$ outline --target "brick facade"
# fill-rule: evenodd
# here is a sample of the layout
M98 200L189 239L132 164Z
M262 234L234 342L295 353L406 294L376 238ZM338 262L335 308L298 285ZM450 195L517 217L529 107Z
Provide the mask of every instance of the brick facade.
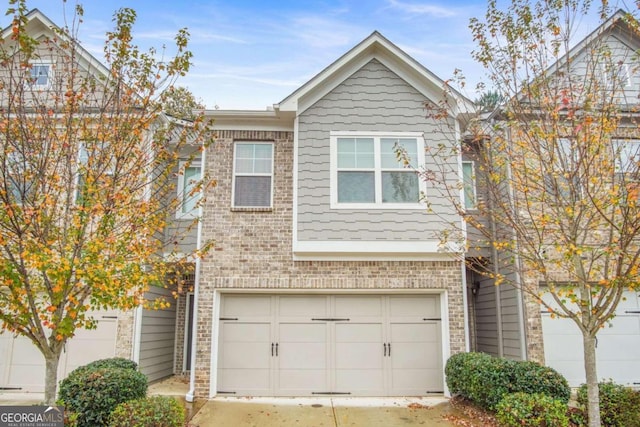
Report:
M336 290L370 291L379 289L381 294L390 289L411 292L431 290L446 291L448 311L450 350L451 354L465 350L464 321L461 268L460 261L294 261L292 253L293 223L293 132L247 131L219 131L217 140L208 153L206 170L217 178L217 185L209 191L204 208L203 240L215 240L215 247L203 258L198 309L196 379L196 396L209 397L212 336L218 332L213 330L214 291L220 289L301 290L321 290L329 292ZM232 209L231 197L233 149L234 141L274 141L273 209ZM226 171L220 175L215 171Z

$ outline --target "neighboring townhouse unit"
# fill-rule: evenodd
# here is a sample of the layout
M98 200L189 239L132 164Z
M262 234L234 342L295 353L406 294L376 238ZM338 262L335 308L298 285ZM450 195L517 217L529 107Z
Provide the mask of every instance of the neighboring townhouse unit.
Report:
M77 126L78 130L68 135L69 157L64 157L59 153L52 153L48 159L42 156L44 166L58 162L60 173L72 177L65 182L71 190L50 196L67 202L59 204L65 212L74 211L81 203L81 185L88 176L95 177L101 172L82 174L79 169L89 161L86 137L94 141L94 145L109 149L113 136L109 134L100 139L91 132L95 117L100 118L99 110L112 111L105 98L102 84L109 79L110 71L81 46L68 44L67 39L51 21L37 9L26 14L25 32L39 43L29 68L21 64L13 68L6 57L0 72L0 105L6 118L7 105L16 100L8 99L22 88L24 104L17 104L16 110L38 120L40 116L31 110L41 111L43 105L50 108L51 125L47 129L64 129L63 125L55 122L61 102L66 92L70 68L77 77L73 82L87 81L94 82L95 91L86 96L84 107L74 118L72 126ZM161 295L169 301L170 307L164 310L148 310L141 308L133 311L99 310L89 313L96 321L95 330L79 329L64 348L58 367L58 378L62 379L72 370L93 360L116 356L131 358L140 363L140 370L152 380L172 375L174 370L176 307L171 288L158 287L149 290L146 296L150 301ZM0 390L19 390L29 392L42 392L44 388L45 364L43 356L29 339L5 332L0 334ZM12 196L3 192L2 202L3 216L10 206L36 210L46 205L40 202L36 194L31 197L29 175L35 170L28 158L36 158L35 152L21 152L12 146L8 133L3 133L0 172L4 183L3 189L12 188ZM175 219L167 229L165 239L169 248L191 244L186 219L172 211L170 217ZM156 130L164 128L173 130L166 141L175 148L180 129L168 126L179 122L172 118L160 115L152 126ZM2 30L3 54L13 48L12 27ZM188 168L169 185L183 184L183 176L189 183L192 170ZM185 145L179 155L188 160L196 147ZM90 172L104 168L106 179L113 175L113 170L99 163ZM101 157L96 148L92 158L114 159L107 154ZM124 187L131 194L141 195L140 191ZM185 204L193 204L191 197L183 196ZM4 239L2 249L6 257L7 246ZM154 194L164 194L163 190L153 190ZM80 137L80 126L87 126ZM8 292L4 285L0 292ZM68 57L73 54L73 63Z
M589 179L602 186L587 195L583 189L592 184L586 178L589 166L579 166L581 162L595 162L596 157L583 154L584 150L571 143L574 134L563 129L557 138L558 163L548 167L557 175L541 178L536 163L540 158L530 151L530 173L541 179L540 185L518 186L523 180L513 179L511 188L503 193L515 200L527 191L532 194L542 188L551 195L556 190L561 197L550 196L545 204L535 197L528 197L529 205L522 204L513 213L522 218L535 217L545 210L550 218L557 219L567 227L586 227L585 232L576 232L583 240L583 247L597 246L598 222L587 218L595 217L591 202L577 215L587 219L571 221L572 214L562 215L570 206L571 197L585 199L626 187L620 194L637 194L637 163L640 158L640 137L637 126L637 110L640 82L637 64L637 53L640 43L637 33L629 24L626 12L619 11L570 50L567 56L549 68L547 78L550 83L541 92L548 87L560 94L568 87L574 87L574 94L585 87L602 93L602 104L623 113L610 115L611 122L616 124L612 135L604 131L599 140L615 157L615 174L611 178L597 171ZM471 285L469 305L472 313L472 348L498 356L535 360L555 368L566 377L570 385L576 387L585 382L582 334L574 322L567 318L556 318L533 297L521 288L537 291L548 304L557 307L548 291L547 281L551 279L556 286L570 288L575 281L567 270L559 271L551 261L546 264L546 275L530 267L515 269L514 264L528 265L518 257L524 257L524 249L513 252L484 249L480 254L491 260L489 269L504 276L518 286L494 286L494 280L472 273L467 280ZM597 333L597 366L599 378L638 387L640 380L640 291L631 285L624 291L613 320ZM505 116L503 108L479 117L487 138L495 138L495 129L502 129L500 137L513 147L517 143L515 127ZM546 230L539 239L532 237L531 241L540 243L536 254L532 254L529 259L554 257L553 241L553 228L538 225L535 231ZM607 256L591 256L587 251L581 258L594 281L590 291L593 299L597 300L600 260ZM489 211L491 202L486 189L487 177L482 170L476 169L477 196ZM469 141L465 159L473 162L482 140ZM485 229L508 236L509 231L484 219ZM528 104L530 116L520 115L533 122L544 115L534 115L537 98ZM580 176L583 181L562 185L567 176ZM521 138L520 146L533 143L534 138ZM608 235L613 226L601 230L601 235ZM560 298L571 302L568 293ZM468 260L479 254L467 253ZM469 238L473 240L474 232L470 231ZM523 165L512 157L516 165Z

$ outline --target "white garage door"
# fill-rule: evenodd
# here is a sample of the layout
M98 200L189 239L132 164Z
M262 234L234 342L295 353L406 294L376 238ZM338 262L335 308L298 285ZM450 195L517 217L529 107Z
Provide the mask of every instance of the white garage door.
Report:
M254 295L225 295L222 300L220 325L217 390L219 394L230 394L246 396L272 396L344 395L367 396L421 395L443 391L440 308L438 296L322 295L288 296Z
M620 302L616 316L611 323L611 327L606 327L597 334L597 361L598 377L602 380L612 379L616 383L634 386L640 386L640 306L638 292L625 292L626 299ZM585 382L582 336L574 322L568 319L553 318L547 313L543 313L542 322L546 363L564 375L573 388Z
M0 334L0 390L16 390L28 392L44 392L45 363L42 354L28 338L20 337L14 338L10 333ZM115 346L117 322L117 312L100 312L94 315L98 323L97 329L91 330L78 330L73 338L69 340L59 362L58 379L60 380L67 376L69 372L78 367L94 360L115 356Z

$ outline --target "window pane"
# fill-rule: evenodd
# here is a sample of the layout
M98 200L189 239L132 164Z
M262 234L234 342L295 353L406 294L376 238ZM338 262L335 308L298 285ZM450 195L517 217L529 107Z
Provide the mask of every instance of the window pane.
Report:
M419 179L416 173L409 171L404 171L400 172L382 172L382 203L417 203L419 200Z
M200 177L200 167L192 166L184 169L184 174L183 181L182 212L187 213L191 212L195 210L195 206L198 199L198 194L191 194L198 181Z
M267 173L267 174L271 173L271 158L267 158L269 159L256 159L254 163L254 168L253 172L256 173Z
M272 157L272 145L270 144L254 144L254 148L255 156L256 159L269 159L269 161Z
M640 141L636 140L621 140L615 141L614 145L617 154L616 163L616 171L621 172L635 172L639 170L640 158Z
M271 207L271 176L235 176L234 206L239 207Z
M473 167L472 163L468 162L463 162L462 166L463 168L463 182L465 202L465 207L468 209L473 209L476 207L475 192L475 178L473 175Z
M236 158L235 165L235 172L240 174L263 173L271 173L272 157L272 144L267 144L238 143L236 146L236 150L235 154Z
M374 172L338 172L338 203L375 203L374 176Z
M373 168L375 164L374 159L374 140L371 138L338 138L337 142L338 168Z
M34 85L47 85L48 81L49 67L48 65L33 65L31 69L31 74L32 80Z
M406 152L407 160L409 160L409 167L417 168L417 138L381 138L380 145L381 143L381 164L382 168L404 168L405 166L398 158L396 151L397 148L403 148Z

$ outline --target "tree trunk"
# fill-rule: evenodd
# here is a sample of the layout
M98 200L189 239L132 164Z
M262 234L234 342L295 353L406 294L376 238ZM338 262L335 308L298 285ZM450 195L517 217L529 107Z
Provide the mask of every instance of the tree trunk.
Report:
M45 392L44 403L48 405L54 405L56 400L57 388L58 366L62 348L60 345L60 349L57 349L45 356L45 362L46 366L45 373Z
M588 422L589 427L601 427L599 396L599 391L596 362L596 338L583 333L584 357L585 368L587 387L588 392L587 393L588 401L587 405L589 424Z

